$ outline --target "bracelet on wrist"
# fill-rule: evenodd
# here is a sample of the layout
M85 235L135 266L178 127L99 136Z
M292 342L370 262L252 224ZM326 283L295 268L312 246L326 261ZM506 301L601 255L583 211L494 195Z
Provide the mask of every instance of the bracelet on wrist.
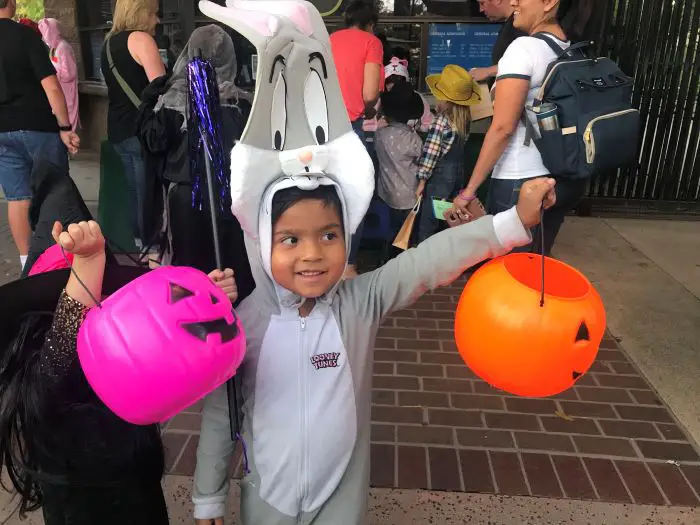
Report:
M468 202L469 202L476 199L476 195L474 193L470 192L466 189L464 189L459 193L459 197L464 200Z

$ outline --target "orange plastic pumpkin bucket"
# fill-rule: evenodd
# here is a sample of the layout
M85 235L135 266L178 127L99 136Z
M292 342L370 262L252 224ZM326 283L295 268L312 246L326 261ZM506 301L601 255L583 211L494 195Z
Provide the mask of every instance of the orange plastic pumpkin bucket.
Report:
M600 296L585 276L567 264L552 258L544 257L544 293L542 297L542 257L527 253L516 253L495 259L482 267L470 278L460 298L455 318L455 337L459 352L467 365L473 372L494 387L515 395L529 397L545 397L555 395L571 387L590 367L594 361L605 330L606 322L605 310Z

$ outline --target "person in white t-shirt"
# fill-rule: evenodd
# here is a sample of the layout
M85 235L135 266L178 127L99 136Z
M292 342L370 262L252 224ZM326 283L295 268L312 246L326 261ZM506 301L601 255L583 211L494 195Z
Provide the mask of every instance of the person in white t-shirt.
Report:
M548 67L557 57L547 42L531 36L517 38L509 47L499 62L495 87L493 123L486 135L479 157L467 186L454 201L453 213L468 220L466 208L485 179L492 173L487 206L489 214L499 213L511 207L517 201L521 185L528 179L550 175L534 142L525 145L526 128L521 119L525 108L532 105L533 100L543 83ZM590 14L589 0L511 0L514 7L514 26L532 35L536 33L544 33L564 51L570 44L567 34L578 37L576 28L585 26ZM549 253L566 214L579 203L587 188L587 180L557 179L557 204L546 213L543 221L545 238L544 245L545 253ZM535 234L533 243L521 251L540 251L539 235ZM535 115L530 111L524 111L533 124L537 126Z

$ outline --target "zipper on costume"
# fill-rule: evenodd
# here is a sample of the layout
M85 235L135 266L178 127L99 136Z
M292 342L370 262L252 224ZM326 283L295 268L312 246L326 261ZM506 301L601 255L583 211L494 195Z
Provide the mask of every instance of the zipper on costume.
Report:
M307 485L306 478L308 477L307 466L307 380L306 376L308 368L307 355L305 341L306 318L300 316L300 354L299 352L300 364L299 374L300 382L300 416L301 432L300 469L299 497L300 511L303 505L307 492Z
M304 354L303 350L305 322L303 318L301 318L299 334L299 346L300 350L298 368L298 377L299 415L300 430L299 428L301 443L301 450L299 450L299 457L298 486L297 495L299 503L299 507L301 510L303 499L303 488L304 466L303 460L304 434L304 388L303 386Z

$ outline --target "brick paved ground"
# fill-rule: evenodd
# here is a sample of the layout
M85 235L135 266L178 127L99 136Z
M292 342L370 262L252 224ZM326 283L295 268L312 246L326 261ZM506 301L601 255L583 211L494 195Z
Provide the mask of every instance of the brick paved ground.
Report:
M700 502L700 458L669 411L632 364L615 340L607 335L591 372L580 379L576 387L554 399L532 400L506 396L474 377L458 356L452 336L454 308L464 281L420 299L416 305L389 318L380 332L375 357L371 482L373 486L560 497L590 500L697 506ZM200 405L175 417L164 429L169 472L187 475L193 474L200 421ZM0 226L0 284L17 277L20 269L6 222ZM235 474L240 475L240 450L233 459ZM2 203L0 214L7 213Z
M457 354L452 335L454 308L464 281L420 299L416 305L389 318L380 333L375 354L371 484L376 487L419 488L438 490L559 497L587 500L697 506L700 502L700 457L669 411L611 336L606 336L591 372L580 379L576 387L554 399L523 399L502 394L473 376ZM198 406L174 418L165 428L168 467L173 474L193 474L200 418ZM233 461L240 476L240 452Z

